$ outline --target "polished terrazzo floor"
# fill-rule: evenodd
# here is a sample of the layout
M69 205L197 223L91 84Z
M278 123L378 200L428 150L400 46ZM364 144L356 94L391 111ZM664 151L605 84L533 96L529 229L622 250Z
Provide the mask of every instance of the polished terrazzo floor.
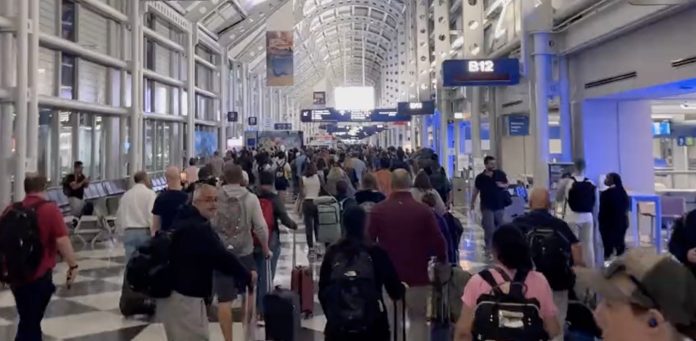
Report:
M164 331L161 324L151 320L122 317L118 309L125 260L123 247L118 242L97 244L95 248L77 243L80 270L79 277L70 289L65 288L65 265L61 264L54 270L54 279L57 289L49 305L42 326L46 340L97 341L134 340L138 341L165 340ZM482 250L482 229L468 222L465 216L456 213L466 227L461 246L461 265L466 269L475 271L485 266ZM13 340L18 317L11 292L6 289L0 291L0 340ZM289 288L291 265L291 235L286 231L281 235L282 249L274 284ZM325 323L325 319L315 295L315 311L313 317L302 321L301 341L324 340L322 333ZM302 225L297 233L298 263L306 265L310 263L306 255L306 241ZM214 317L210 324L211 340L222 340L222 336ZM235 340L243 340L243 325L239 321L234 325ZM258 328L256 335L258 340L263 340L263 328ZM315 277L318 272L319 263L313 262ZM241 309L237 308L236 313L237 319L241 321ZM299 222L298 216L292 216Z

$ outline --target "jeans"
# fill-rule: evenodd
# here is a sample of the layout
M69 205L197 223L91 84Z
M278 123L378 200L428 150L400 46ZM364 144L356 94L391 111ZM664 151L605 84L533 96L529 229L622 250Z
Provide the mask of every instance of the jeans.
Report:
M139 247L149 241L151 237L149 228L127 228L124 231L123 242L125 250L126 261L130 260L133 254L137 249Z
M586 266L593 269L596 265L595 251L594 232L594 226L593 222L587 222L585 223L569 223L570 228L580 241L582 248L583 256Z
M305 224L307 244L309 248L313 248L314 244L314 239L318 239L318 210L312 199L308 199L303 202L302 210L304 222Z
M563 290L561 291L553 291L553 300L558 310L558 314L557 316L560 327L561 333L552 340L556 341L564 341L564 333L567 314L569 297L568 296L568 290Z
M421 286L419 287L411 287L406 290L405 298L406 310L406 317L408 321L406 332L406 340L429 340L430 330L427 324L427 305L430 286ZM398 330L398 341L407 341L403 339L402 324L406 321L402 321L402 301L397 303L397 322L394 326L393 315L394 317L394 303L385 292L384 297L388 315L391 331Z
M56 289L52 280L52 271L49 270L46 274L37 280L31 283L16 287L12 287L12 291L16 304L17 312L19 316L19 321L15 341L42 341L42 335L41 322L50 299Z
M270 276L267 274L266 259L260 247L256 248L253 255L258 273L257 292L256 298L257 310L259 314L263 315L263 297L268 293L267 288L267 280L271 283L270 287L273 287L273 280L275 276L277 264L279 258L281 246L280 244L279 231L275 230L269 237L269 247L273 254L270 260L271 264L270 263L271 272Z
M481 209L482 219L482 226L484 233L485 247L487 251L491 249L492 239L493 234L497 229L503 223L504 211L503 209L492 211L494 210Z

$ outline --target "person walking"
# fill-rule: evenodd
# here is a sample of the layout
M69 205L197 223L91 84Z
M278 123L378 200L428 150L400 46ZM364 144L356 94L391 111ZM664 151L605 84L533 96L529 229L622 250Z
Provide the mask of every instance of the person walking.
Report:
M374 174L377 181L379 191L383 193L386 196L390 196L392 189L392 172L390 169L390 161L387 157L382 157L379 161L379 170Z
M318 287L318 298L327 317L324 333L326 341L350 341L354 340L371 341L390 341L389 322L387 312L382 308L385 304L381 294L385 289L391 300L397 301L403 299L405 292L405 287L400 281L394 265L385 251L380 247L366 241L366 233L365 229L367 214L361 207L356 206L345 209L342 219L346 235L335 244L329 247L321 265ZM345 319L346 315L350 316L353 311L347 310L346 301L358 304L354 308L360 318L359 322ZM355 273L355 277L345 278L351 271ZM356 277L359 281L352 281Z
M480 208L482 221L481 222L484 232L484 238L486 251L490 253L492 236L496 229L503 224L504 210L506 206L505 199L505 191L508 185L508 180L506 174L501 170L497 169L497 160L492 156L486 156L484 159L485 170L475 177L475 187L472 194L471 205L471 209L473 212L476 200L480 193Z
M50 300L56 288L53 282L53 271L57 262L57 257L59 253L68 267L66 274L66 285L69 289L78 274L78 266L71 242L60 209L53 203L48 201L46 193L47 180L44 176L29 173L25 178L24 183L25 198L20 202L10 205L0 217L0 275L3 283L9 284L14 299L19 320L15 341L39 341L43 339L41 323ZM22 233L8 233L10 229L17 231L21 229L38 228L38 235L34 238L19 239L20 234L29 235L29 230ZM38 263L28 263L25 256L34 252ZM41 245L33 248L34 243Z
M172 291L170 297L157 300L157 319L163 323L167 340L175 341L210 340L210 331L205 300L212 296L213 270L235 279L241 288L253 290L252 274L226 247L212 228L210 221L217 213L218 194L216 187L203 183L198 183L194 191L192 205L186 205L180 209L173 224L170 251L171 257L170 264Z
M153 236L159 230L168 231L171 229L174 219L178 215L178 210L188 202L189 196L183 189L181 182L181 175L178 167L170 166L165 171L165 176L167 183L167 188L157 196L152 208L153 220L151 230Z
M426 206L414 200L410 191L412 182L409 172L402 169L397 169L392 173L391 185L393 191L388 199L374 206L369 217L369 237L385 250L395 265L399 278L410 287L406 290L405 300L406 310L409 321L407 334L409 340L427 340L429 333L426 320L427 304L427 299L430 288L427 270L430 257L435 256L439 262L447 262L447 252L446 241L439 228L432 211ZM393 304L387 304L387 310L393 310ZM397 325L391 328L401 328Z
M628 214L630 203L628 195L623 186L622 180L619 174L615 173L609 173L606 177L605 184L608 188L600 193L600 201L598 217L599 229L602 238L604 250L604 259L608 260L612 255L619 256L626 250L625 237L629 224Z
M213 175L214 177L218 178L222 177L223 167L225 162L223 158L221 156L219 151L215 151L212 158L210 160L208 164L212 165Z
M130 260L133 253L139 246L147 242L154 233L152 230L152 210L157 197L156 193L152 190L148 174L144 171L138 171L133 177L135 185L130 189L120 198L118 209L116 215L116 223L123 240L125 251L126 260Z
M553 299L558 311L557 317L560 325L565 325L568 307L569 291L573 289L575 284L575 276L572 269L573 266L585 266L580 242L566 222L550 214L551 206L550 194L547 189L539 187L532 190L529 201L530 212L515 219L514 224L521 228L527 237L527 240L532 242L531 248L533 261L535 262L536 270L542 273L548 281L553 292ZM554 340L563 341L563 330Z
M365 209L369 213L374 205L383 201L387 198L383 193L379 192L378 188L377 181L373 174L367 173L362 179L362 185L361 190L357 191L355 195L356 203Z
M314 163L310 163L307 167L305 172L300 181L300 196L298 201L301 205L301 211L305 226L305 230L309 256L313 258L316 253L314 246L315 239L318 239L318 209L314 202L314 200L318 198L321 190L321 183L316 171L316 167Z
M597 200L597 196L596 187L592 181L585 176L586 163L583 159L579 159L574 162L574 170L570 178L563 180L559 185L559 191L566 194L561 196L565 220L581 242L584 255L584 263L589 267L595 267L597 262L595 257L594 226L594 218L593 214Z
M269 260L272 255L268 241L268 227L258 198L246 188L242 186L244 179L242 167L232 164L227 164L223 171L223 175L225 183L218 191L218 209L211 221L213 227L220 237L228 250L233 253L248 270L252 272L252 284L257 282L257 273L256 264L253 256L254 244L253 234L257 239L264 257ZM218 302L218 318L225 341L231 341L233 329L232 305L237 296L244 293L239 288L243 288L235 277L227 275L221 272L214 272L213 281L214 289ZM254 298L251 294L245 298L255 303Z
M196 183L199 179L199 169L197 166L197 159L195 158L190 158L188 163L188 167L185 168L184 173L186 177L186 182L188 185Z
M290 181L292 170L290 164L287 162L285 152L277 152L277 160L274 161L275 174L275 178L274 182L275 188L278 192L278 196L284 201L288 201L287 200L286 192L290 185Z
M447 213L447 209L439 193L435 190L431 184L429 176L424 171L420 171L416 176L412 190L411 188L411 193L416 201L423 202L423 197L428 194L435 194L435 203L434 210L440 217Z

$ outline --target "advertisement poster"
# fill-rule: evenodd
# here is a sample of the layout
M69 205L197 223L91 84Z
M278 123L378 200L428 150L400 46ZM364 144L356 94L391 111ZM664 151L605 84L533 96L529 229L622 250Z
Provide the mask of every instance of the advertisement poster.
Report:
M195 155L198 157L211 157L218 147L218 133L213 131L195 130L195 142L194 146L195 150Z
M313 95L313 105L326 105L326 92L314 92Z
M296 131L262 131L257 133L257 148L262 148L269 149L273 147L278 147L286 150L294 148L301 148L303 145L303 136L302 132Z
M267 86L291 86L294 84L293 35L293 31L268 31L266 34L266 40L267 78Z

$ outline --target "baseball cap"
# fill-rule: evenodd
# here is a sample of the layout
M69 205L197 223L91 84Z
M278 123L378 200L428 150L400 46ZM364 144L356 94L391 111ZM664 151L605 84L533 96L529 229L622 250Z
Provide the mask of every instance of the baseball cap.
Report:
M628 251L601 271L576 268L576 273L579 284L593 289L604 299L629 303L648 309L655 309L661 312L667 321L676 327L692 327L696 325L696 277L683 265L667 254L659 255L654 248L635 248Z

